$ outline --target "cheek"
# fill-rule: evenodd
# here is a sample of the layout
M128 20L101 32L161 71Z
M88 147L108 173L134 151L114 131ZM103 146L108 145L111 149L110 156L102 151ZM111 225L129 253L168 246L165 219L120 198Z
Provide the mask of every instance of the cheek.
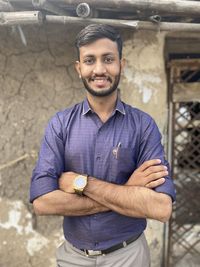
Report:
M120 68L118 67L112 67L114 68L110 69L110 73L109 71L110 75L112 75L114 77L118 76L120 73Z
M111 64L107 66L107 73L108 73L113 76L115 76L119 74L121 69L120 66L120 64L116 64L118 63L114 64Z
M87 68L82 68L81 70L80 68L81 76L84 78L90 77L92 73L92 69L89 68L85 69Z
M109 76L115 77L119 75L120 73L120 69L119 65L108 65L106 68L106 74ZM90 66L84 67L82 65L80 69L81 75L84 78L88 78L92 76L93 74L94 67Z

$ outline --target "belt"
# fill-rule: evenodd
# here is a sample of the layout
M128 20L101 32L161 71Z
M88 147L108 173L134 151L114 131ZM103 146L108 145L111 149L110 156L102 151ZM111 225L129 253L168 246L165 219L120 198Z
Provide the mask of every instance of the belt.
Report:
M80 250L84 251L86 256L94 256L105 255L109 253L113 252L117 250L125 247L131 243L137 240L141 234L138 235L127 240L122 242L122 243L117 244L109 248L102 250L91 250L82 249Z

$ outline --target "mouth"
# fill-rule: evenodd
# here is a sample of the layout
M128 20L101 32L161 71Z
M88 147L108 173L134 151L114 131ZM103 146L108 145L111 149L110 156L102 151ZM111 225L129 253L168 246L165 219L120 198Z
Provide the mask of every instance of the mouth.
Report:
M112 82L112 79L110 77L102 76L94 76L96 77L92 77L87 81L91 82L98 87L104 87L108 85L109 83L109 86Z

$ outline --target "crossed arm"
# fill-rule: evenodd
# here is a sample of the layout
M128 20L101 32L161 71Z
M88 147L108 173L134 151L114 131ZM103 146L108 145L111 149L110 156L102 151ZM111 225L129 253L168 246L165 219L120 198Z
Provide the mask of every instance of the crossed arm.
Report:
M84 191L84 197L77 196L74 192L72 185L73 181L77 174L78 173L70 172L63 173L59 180L59 189L46 194L35 199L33 203L35 212L40 215L48 215L52 214L68 216L76 216L87 215L112 210L127 216L142 218L152 218L164 222L168 220L171 214L172 206L171 197L165 194L156 192L151 189L166 182L164 178L168 173L164 165L157 165L160 163L157 159L147 161L140 166L129 178L128 182L124 185L119 185L113 184L91 177L88 178L88 183Z

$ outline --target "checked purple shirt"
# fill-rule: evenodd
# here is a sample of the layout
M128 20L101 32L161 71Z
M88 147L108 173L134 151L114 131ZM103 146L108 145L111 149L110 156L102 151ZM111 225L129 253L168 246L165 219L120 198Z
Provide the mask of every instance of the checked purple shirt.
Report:
M87 100L63 111L56 114L50 121L47 127L42 143L38 161L32 175L30 194L30 201L44 194L58 189L58 179L63 172L70 171L82 174L86 174L111 183L120 184L124 184L128 179L134 170L141 165L144 161L157 158L161 159L162 163L169 167L164 157L163 147L161 144L161 136L157 126L152 118L147 114L122 102L118 99L115 110L110 118L103 124L99 118L91 109ZM86 216L64 216L63 227L65 238L77 248L97 250L105 249L119 243L143 232L146 227L146 220L141 218L134 218L122 215L112 211L109 211ZM168 175L164 184L156 188L155 191L165 193L171 196L174 201L175 197L175 191L172 179Z

